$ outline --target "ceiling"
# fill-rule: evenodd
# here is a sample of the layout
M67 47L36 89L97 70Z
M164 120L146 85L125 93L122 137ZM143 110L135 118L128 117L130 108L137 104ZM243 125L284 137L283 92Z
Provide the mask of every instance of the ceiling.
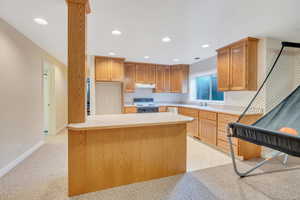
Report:
M170 0L132 0L128 1L122 0L91 0L92 13L88 17L88 54L108 56L109 51L115 52L117 57L125 57L127 60L168 64L174 63L173 59L178 58L180 63L185 63L189 64L195 62L194 57L202 59L215 55L215 49L246 36L261 37L272 37L278 39L300 42L300 14L299 10L300 0ZM0 17L6 21L33 41L63 62L67 63L67 8L65 0L0 0ZM32 19L36 17L43 17L50 23L46 26L36 25ZM113 36L110 31L117 29L124 33L120 36ZM169 43L162 43L161 38L167 36L173 40ZM210 48L202 48L202 44L210 44ZM151 56L147 61L144 56Z

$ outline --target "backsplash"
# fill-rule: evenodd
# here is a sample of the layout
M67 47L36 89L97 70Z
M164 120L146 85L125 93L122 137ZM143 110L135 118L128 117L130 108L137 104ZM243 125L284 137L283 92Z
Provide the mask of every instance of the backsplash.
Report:
M152 89L135 89L137 90L133 93L125 93L124 96L124 100L125 104L132 104L133 100L133 98L143 98L141 97L150 98L154 98L154 101L157 103L179 103L183 102L187 94L183 94L167 93L154 93L153 94Z

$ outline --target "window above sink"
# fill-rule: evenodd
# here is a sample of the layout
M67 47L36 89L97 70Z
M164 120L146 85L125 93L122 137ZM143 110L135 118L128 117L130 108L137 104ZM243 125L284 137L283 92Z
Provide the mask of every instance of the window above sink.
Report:
M214 102L223 103L224 101L224 92L220 91L218 91L218 87L217 82L218 84L217 78L217 74L215 73L209 73L211 74L207 74L197 75L191 78L190 96L190 100L192 101L209 102Z

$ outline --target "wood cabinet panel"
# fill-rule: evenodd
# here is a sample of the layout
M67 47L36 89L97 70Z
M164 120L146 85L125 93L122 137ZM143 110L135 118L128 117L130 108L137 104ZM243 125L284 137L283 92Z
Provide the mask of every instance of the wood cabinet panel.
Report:
M176 124L172 125L162 125L113 129L90 130L84 131L68 131L68 170L69 174L68 179L69 196L72 196L81 194L133 183L182 174L186 172L186 159L187 151L186 124Z
M159 64L156 68L156 81L155 92L164 92L165 90L165 73L164 66L161 66Z
M136 64L136 78L135 82L138 83L146 83L146 65L144 64Z
M170 80L171 76L170 78L170 66L165 66L164 69L164 80L165 78L164 83L165 84L164 87L165 92L170 92L170 88L171 90L170 85L171 85Z
M218 137L217 135L218 140L222 140L226 142L228 142L227 133L222 131L218 130ZM234 145L238 145L238 139L236 138L232 138L232 141Z
M155 84L156 80L156 65L152 64L150 64L146 66L146 83Z
M156 68L156 81L155 92L160 93L166 93L170 91L170 68L169 66L161 65L157 65Z
M182 77L181 72L181 67L179 66L172 66L171 69L171 92L176 93L181 93L181 75Z
M125 114L130 113L137 113L137 108L133 106L131 107L124 107L124 113L127 113Z
M229 142L219 139L218 138L217 144L218 148L222 151L228 153L226 152L230 152L230 147L228 143ZM239 155L238 147L234 145L233 148L235 154L238 155Z
M218 66L218 89L222 91L228 91L253 90L257 90L257 49L258 39L249 37L239 41L217 50L218 54L217 60Z
M218 90L223 91L229 90L230 88L230 49L225 49L218 52L217 64L218 76Z
M198 128L199 130L198 117L198 110L196 109L187 108L183 107L179 107L178 110L179 114L194 118L193 122L187 123L187 133L189 136L198 137L199 139L199 134Z
M101 57L101 58L96 57L95 60L95 80L98 81L110 81L111 79L111 62L110 58Z
M124 91L127 93L134 92L135 90L136 68L135 64L129 63L125 63L125 70Z
M171 78L171 82L170 80L171 85L170 90L172 93L186 93L188 92L188 88L189 70L189 66L187 65L173 65L175 66L171 66L170 70Z
M95 59L95 80L96 82L107 81L118 81L122 82L124 79L124 59L122 58L116 58L106 57L96 56Z
M213 112L201 110L199 112L199 117L200 119L204 119L213 120L213 121L217 120L217 113L215 112Z
M230 52L231 58L230 57L231 65L231 73L230 78L231 90L241 90L246 88L247 84L247 80L246 57L246 43L242 42L230 48L231 54Z
M227 128L228 124L232 122L236 122L238 120L238 116L236 115L222 114L218 114L218 130L220 131L227 132Z
M198 118L198 114L199 110L191 108L181 107L179 107L179 112L180 114L195 118Z
M217 145L217 122L215 121L203 119L199 119L199 131L201 140L206 143L213 145Z
M114 81L123 81L124 79L124 61L119 59L114 59L112 60L111 71L111 80Z
M136 66L136 82L138 83L155 84L156 78L156 66L154 64L142 63L137 63Z
M218 116L218 144L217 144L220 149L225 152L230 152L227 136L227 129L228 123L236 122L239 116L235 115L219 113ZM245 160L253 158L260 157L261 149L261 147L256 145L236 138L232 138L233 144L236 146L237 150L236 154ZM248 124L250 124L254 122L258 119L259 119L261 115L260 114L256 114L254 115L246 115L241 121L241 123Z
M160 106L159 108L159 112L167 112L167 106Z

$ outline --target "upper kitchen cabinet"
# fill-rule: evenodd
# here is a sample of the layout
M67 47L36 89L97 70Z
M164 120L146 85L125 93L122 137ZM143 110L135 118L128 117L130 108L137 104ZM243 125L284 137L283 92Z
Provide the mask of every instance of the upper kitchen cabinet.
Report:
M156 66L154 64L142 63L136 63L136 83L143 83L150 84L154 84L156 79L155 74L156 76Z
M258 39L249 37L244 39L217 50L218 54L217 58L218 72L218 89L221 91L232 91L253 90L257 90L257 49Z
M170 66L162 65L157 65L156 68L156 81L155 88L154 92L159 93L166 93L170 92Z
M124 80L124 58L118 58L104 57L96 56L95 59L95 80L96 82L107 81L120 81L120 82Z
M124 64L125 72L124 89L125 92L130 93L131 93L135 91L135 87L136 71L136 65L132 63L126 63Z
M170 92L175 93L187 93L188 91L189 70L189 65L185 65L179 64L181 65L174 65L170 67L171 86Z
M136 67L136 77L135 82L140 83L145 83L146 81L146 66L148 65L141 63L139 63L135 65Z

